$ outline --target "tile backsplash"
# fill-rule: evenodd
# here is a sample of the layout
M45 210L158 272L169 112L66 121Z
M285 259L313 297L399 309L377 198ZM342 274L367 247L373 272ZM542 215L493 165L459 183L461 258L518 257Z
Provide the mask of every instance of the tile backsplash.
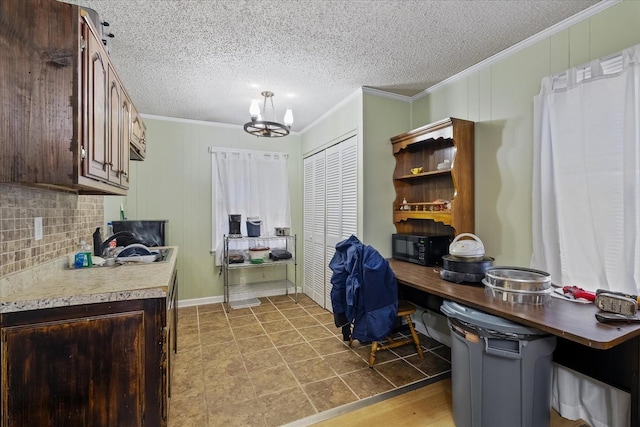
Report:
M0 184L0 277L35 266L68 254L77 250L79 242L83 240L92 246L92 235L96 227L102 227L104 220L104 196L81 196L71 193L12 184ZM43 239L35 241L34 221L35 217L42 217L43 231Z

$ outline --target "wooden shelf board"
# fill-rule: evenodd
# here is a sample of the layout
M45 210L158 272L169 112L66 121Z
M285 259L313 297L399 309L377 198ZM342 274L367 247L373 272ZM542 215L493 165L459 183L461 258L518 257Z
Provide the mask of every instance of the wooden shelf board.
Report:
M411 180L430 176L441 175L450 174L451 172L451 168L446 169L442 170L429 171L417 174L410 174L401 176L395 179L400 180Z
M410 219L429 220L433 220L437 222L441 222L447 225L451 225L452 219L451 211L394 211L394 222L406 221Z

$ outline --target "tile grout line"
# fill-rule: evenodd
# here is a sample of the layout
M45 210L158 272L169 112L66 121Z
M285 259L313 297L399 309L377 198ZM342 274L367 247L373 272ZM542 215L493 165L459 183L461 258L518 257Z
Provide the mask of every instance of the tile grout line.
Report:
M318 409L315 406L307 394L297 378L291 369L288 362L286 361L278 347L276 346L271 337L265 328L264 329L263 323L270 323L268 322L263 322L257 317L255 312L251 310L252 313L258 322L273 346L273 348L277 351L279 355L282 359L287 369L304 395L308 402L309 402L316 413L319 413ZM269 301L285 320L297 331L297 329L282 312L274 302L269 299ZM276 393L268 393L263 396L258 396L257 392L252 384L257 399ZM281 391L287 391L296 387L291 387L291 388L283 390ZM306 338L301 335L304 340Z
M298 385L298 386L307 400L311 405L316 414L320 413L319 409L318 409L309 396L300 382L291 369L288 362L284 358L278 347L272 342L272 343L282 358L289 371ZM287 321L291 324L295 331L299 333L308 345L308 341L306 341L306 337L299 332L297 327L286 317L278 307L274 303L274 306ZM309 316L311 314L306 310L300 306ZM271 338L267 332L267 335L271 341ZM306 359L302 361L310 360L311 359Z
M296 386L281 391L281 392L297 388L301 390L312 410L318 415L336 408L331 408L326 411L320 411L313 402L310 396L305 390L304 386L327 380L333 378L338 377L340 381L352 394L356 399L354 403L382 395L388 392L377 393L371 396L361 398L343 377L364 368L360 368L340 373L330 364L329 367L333 375L322 379L309 382L303 385L293 371L291 365L295 363L305 362L314 359L319 359L326 362L328 357L340 353L349 353L356 356L361 360L366 361L356 349L352 347L344 345L340 340L338 335L333 332L325 321L326 317L321 317L326 313L313 313L307 309L310 309L317 312L316 307L320 307L318 304L301 306L300 301L296 302L289 295L289 301L294 302L293 306L282 304L275 304L280 301L272 301L269 297L265 297L269 304L273 306L273 310L261 312L255 312L250 306L246 316L251 315L258 323L262 332L269 341L270 345L274 348L286 367L287 371L294 379ZM301 342L290 344L283 340L284 345L277 346L264 325L270 322L263 322L258 316L262 313L268 313L271 312L278 312L292 329L287 329L294 331L301 336ZM393 387L392 391L445 374L450 371L450 369L431 376L406 359L416 355L417 352L403 355L390 349L390 351L396 358L378 364L381 365L395 361L402 361L427 377L401 386L397 386L388 378L384 374L374 367L377 375ZM304 343L313 350L309 353L311 357L289 362L285 359L282 348ZM231 338L239 353L242 365L248 378L250 378L250 373L241 348L238 343L239 337L232 326L234 318L244 317L246 315L236 316L229 316L229 313L222 307L222 312L231 333ZM200 354L200 372L204 379L203 341L204 337L201 333L201 327L208 322L202 323L201 316L211 311L203 311L198 306L195 311L196 315L196 324L198 333L197 348ZM340 350L329 349L327 354L321 353L314 347L313 343L317 341L325 340L329 341L333 339L343 344ZM302 333L305 328L316 328L321 325L321 330L328 332L328 336L322 336L312 339ZM444 346L440 344L431 348L427 348L422 344L425 354L430 354L438 358L450 363L450 360L433 351ZM316 323L311 325L296 326L292 320L298 318L312 318ZM258 392L254 383L250 381L253 397L258 401L273 393L268 393L263 396L258 396ZM205 397L205 407L208 408L210 403L210 396L207 392L206 381L204 381L203 385ZM287 314L286 310L294 310L300 310L300 317L293 313ZM210 423L208 409L204 415L206 423ZM265 425L269 425L263 413L262 420ZM255 351L260 353L265 348ZM250 325L242 325L238 327L249 326ZM271 332L273 333L284 332L282 331ZM261 368L255 371L264 370L265 369ZM219 310L214 310L210 312L216 312ZM245 337L248 339L256 337ZM253 400L248 398L246 401Z

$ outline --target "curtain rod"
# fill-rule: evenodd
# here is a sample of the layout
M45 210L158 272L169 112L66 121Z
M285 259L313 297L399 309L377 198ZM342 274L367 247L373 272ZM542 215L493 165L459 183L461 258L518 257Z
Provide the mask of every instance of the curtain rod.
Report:
M244 149L237 149L216 147L212 147L208 147L208 151L210 154L219 153L248 153L262 155L280 155L288 159L289 154L285 152L267 151L256 150Z

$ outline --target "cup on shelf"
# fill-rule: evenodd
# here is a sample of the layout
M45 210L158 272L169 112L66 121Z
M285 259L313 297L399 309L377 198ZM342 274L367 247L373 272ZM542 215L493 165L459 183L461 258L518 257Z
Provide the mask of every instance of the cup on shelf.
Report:
M445 160L437 165L437 170L443 170L450 169L451 167L451 165L450 160L446 159Z

